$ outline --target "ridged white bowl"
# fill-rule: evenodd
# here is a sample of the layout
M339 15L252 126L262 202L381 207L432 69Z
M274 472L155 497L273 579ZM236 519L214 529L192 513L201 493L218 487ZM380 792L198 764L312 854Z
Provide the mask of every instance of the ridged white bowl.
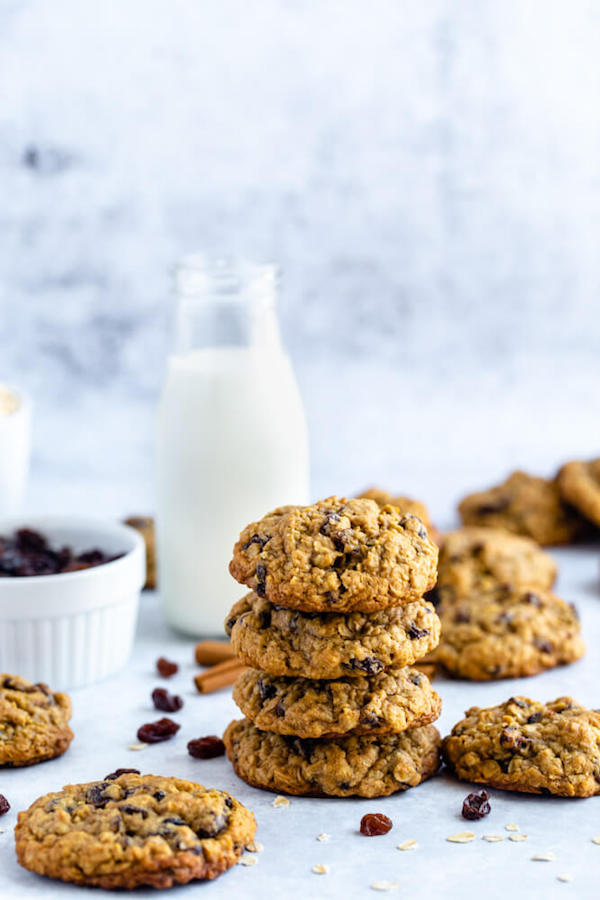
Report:
M35 682L44 681L55 690L74 688L101 680L123 667L129 657L133 644L141 589L145 579L145 549L142 537L129 526L80 517L39 516L0 519L0 535L7 536L22 527L32 528L47 537L52 547L69 546L77 553L96 548L110 555L124 554L120 559L81 571L53 575L0 578L0 672L16 674Z

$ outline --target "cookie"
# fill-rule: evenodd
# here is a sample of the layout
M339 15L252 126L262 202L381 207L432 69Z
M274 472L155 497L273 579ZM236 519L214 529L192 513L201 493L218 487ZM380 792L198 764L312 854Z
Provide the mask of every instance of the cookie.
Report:
M410 668L387 670L376 675L332 680L318 680L272 676L255 669L247 669L240 677L233 688L233 699L241 710L259 729L285 735L293 735L303 738L339 737L350 734L367 735L396 733L431 723L438 718L441 710L441 701L424 674Z
M497 788L537 794L554 794L571 797L585 797L600 794L600 715L579 705L567 696L545 704L522 697L514 697L497 706L488 708L473 707L467 711L463 720L456 724L443 743L443 755L446 763L460 779L489 785Z
M389 667L398 668L412 664L424 656L439 643L440 621L432 605L422 601L368 615L358 612L346 614L334 613L305 613L276 606L251 593L234 605L226 622L226 631L230 636L233 650L246 664L274 675L323 679L332 679L355 675L374 675Z
M561 494L564 500L571 504L587 519L595 525L600 527L600 457L589 462L579 461L567 462L560 470L558 476L558 483Z
M134 771L117 770L102 781L66 786L63 790L40 797L26 811L19 814L15 831L17 858L22 866L38 874L78 884L111 889L117 888L132 889L142 885L164 888L198 879L212 879L234 865L256 832L254 815L227 793L177 778L138 774Z
M43 683L34 684L18 676L0 673L0 766L20 767L35 764L61 755L67 750L74 736L68 724L71 717L71 701L66 693L54 693Z
M150 517L134 516L125 520L125 524L133 528L139 532L144 539L146 554L146 581L144 587L148 589L155 589L157 584L156 573L156 555L155 528L154 519Z
M399 509L402 514L411 514L417 516L425 526L429 537L437 543L439 535L432 523L427 507L422 502L402 495L394 496L383 490L376 488L370 488L357 496L363 499L370 499L376 502L380 508L388 505L392 505Z
M310 612L347 612L352 611L373 612L414 601L435 584L438 548L428 539L426 530L417 517L402 514L393 506L380 507L372 500L329 498L310 506L283 508L246 527L235 546L230 571L234 578L277 605Z
M556 479L549 480L518 471L511 474L505 482L488 490L471 494L462 500L458 508L464 524L498 528L529 537L543 545L567 544L583 536L586 529L585 522L572 507L564 503Z
M452 676L473 680L487 680L531 676L554 667L574 662L584 654L585 648L580 632L580 626L575 607L547 591L533 591L526 588L501 587L445 603L439 609L442 625L441 641L432 658Z
M475 594L501 584L517 586L522 585L541 590L551 589L556 577L558 567L551 556L545 552L531 539L495 529L467 526L458 530L444 535L444 540L440 550L437 584L435 590L441 601Z
M262 731L247 719L230 722L223 737L229 758L238 777L252 786L279 793L320 797L327 796L381 797L413 787L435 774L439 766L440 735L432 724L398 734L375 736L353 736L330 740L309 740Z

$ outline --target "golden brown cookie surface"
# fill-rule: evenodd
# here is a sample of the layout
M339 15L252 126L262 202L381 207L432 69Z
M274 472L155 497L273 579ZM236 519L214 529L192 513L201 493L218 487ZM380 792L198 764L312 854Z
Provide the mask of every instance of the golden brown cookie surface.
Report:
M330 497L313 505L302 507L285 507L246 527L235 546L230 571L234 578L274 604L310 612L347 612L355 610L372 612L407 603L419 598L434 585L437 571L437 547L428 539L426 530L417 517L402 514L393 506L379 507L373 500Z
M44 684L34 684L18 676L0 673L0 766L22 767L34 764L64 754L73 738L73 733L68 724L71 714L71 700L65 693L54 693Z
M462 500L458 508L464 524L502 529L531 538L541 545L566 544L575 541L585 533L586 524L577 512L563 501L556 479L546 479L533 476L521 471L516 471L509 476L505 482L492 488L469 495Z
M247 719L231 722L223 736L229 757L238 776L251 785L267 790L295 795L381 797L415 786L435 774L439 766L440 737L434 726L430 725L397 734L373 737L355 736L329 740L309 740L275 734L259 730Z
M253 838L256 828L254 817L243 805L226 793L181 779L117 771L100 782L71 785L36 800L28 810L20 813L15 831L18 862L24 867L41 875L90 886L133 889L141 884L164 888L198 879L212 879L235 864L247 843Z
M514 697L502 704L489 708L473 707L466 712L465 718L456 724L443 743L444 760L460 779L486 784L498 788L529 793L549 793L573 797L585 797L600 794L600 714L586 709L567 696L546 704L523 697Z
M420 501L412 498L401 495L393 495L379 488L369 488L360 494L358 498L374 500L381 508L387 505L392 505L399 509L402 514L411 514L417 516L426 527L430 539L437 543L439 535L432 522L426 505Z
M585 650L577 613L574 606L546 591L501 586L484 592L443 602L439 609L442 625L441 643L432 655L436 663L452 676L473 680L491 680L530 676L554 667L574 662L584 654Z
M353 675L374 675L386 668L412 665L437 645L440 633L440 620L431 603L420 601L370 614L359 612L343 613L307 613L276 606L254 594L249 594L234 605L225 624L235 653L248 665L275 675L330 679Z
M304 678L287 678L268 675L255 669L246 669L233 688L233 698L244 714L261 730L304 738L340 737L351 733L368 735L396 733L431 723L440 715L441 701L424 674L409 667L384 671L376 675L323 681Z

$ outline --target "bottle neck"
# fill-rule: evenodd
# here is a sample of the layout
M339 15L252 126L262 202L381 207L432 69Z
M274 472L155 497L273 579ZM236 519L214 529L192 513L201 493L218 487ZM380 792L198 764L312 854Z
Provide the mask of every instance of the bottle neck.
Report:
M177 301L175 348L177 354L185 354L201 349L214 348L281 349L276 309L278 278L276 267L269 265L259 265L238 260L212 259L194 256L183 261L175 270L175 290Z

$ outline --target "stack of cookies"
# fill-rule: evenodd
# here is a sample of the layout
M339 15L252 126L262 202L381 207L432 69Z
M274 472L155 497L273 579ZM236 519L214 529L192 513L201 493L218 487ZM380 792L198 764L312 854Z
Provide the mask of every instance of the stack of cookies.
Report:
M438 771L440 736L431 724L440 714L441 701L422 672L410 667L438 644L441 624L433 607L422 595L436 583L437 550L419 519L391 505L380 507L374 500L329 498L310 506L281 508L245 528L235 546L230 570L235 579L252 590L232 608L225 626L236 653L248 667L234 686L234 699L247 718L230 723L224 735L227 753L239 777L253 786L292 795L381 797L414 786Z

